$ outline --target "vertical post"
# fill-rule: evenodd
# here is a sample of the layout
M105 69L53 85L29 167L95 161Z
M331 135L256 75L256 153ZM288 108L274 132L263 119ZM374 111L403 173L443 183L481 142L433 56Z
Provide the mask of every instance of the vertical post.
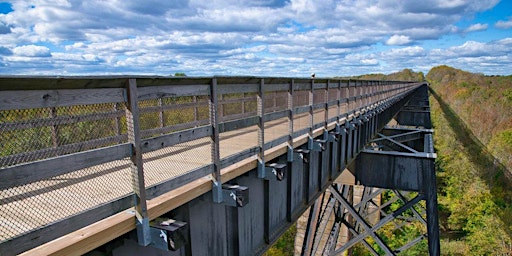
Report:
M158 98L158 102L157 103L160 111L159 112L159 128L163 128L164 126L164 115L163 106L163 102L162 98ZM161 134L163 134L162 132Z
M293 160L293 136L294 130L293 119L294 105L293 107L294 87L294 79L291 79L288 90L288 96L287 94L288 100L288 130L288 154L287 156L289 164L294 161Z
M440 244L438 215L437 202L437 190L435 176L435 171L432 167L432 169L428 171L430 178L427 182L426 198L427 216L427 227L429 254L432 256L436 256L440 255Z
M315 200L313 205L310 208L308 221L305 233L305 237L303 243L302 251L301 255L311 255L314 240L317 228L319 216L322 205L321 199L320 197Z
M120 117L116 117L114 123L114 127L115 135L117 136L121 135L121 128L120 124L121 120ZM117 112L119 111L119 103L115 102L113 106L113 110L116 114L117 116Z
M338 82L337 99L337 123L340 124L341 108L341 96L342 84L342 80L339 80Z
M241 110L243 118L245 118L246 117L245 112L245 104L246 96L244 92L242 92L241 106Z
M129 79L127 91L128 100L126 115L128 140L132 148L132 154L130 158L131 162L130 166L131 170L132 182L134 193L135 214L137 221L136 227L138 240L139 245L146 246L150 244L151 239L146 201L146 192L145 188L143 164L141 147L140 128L140 124L137 89L136 79Z
M429 161L427 165L423 164L423 172L425 191L426 195L427 227L428 242L429 252L430 256L440 256L440 241L439 230L438 213L437 194L437 190L434 160L422 160L425 162ZM428 141L428 146L425 146L425 151L428 153L432 153L435 151L433 149L432 134L425 134L425 140Z
M287 160L287 164L289 174L293 169L294 154L293 137L294 130L293 119L293 103L294 79L291 79L288 89L287 96L287 101L288 123L288 137ZM290 178L287 179L287 211L286 209L287 220L292 223L292 195L293 187L291 175Z
M314 111L313 107L314 101L313 102L314 96L314 77L312 77L310 83L310 89L308 93L309 114L309 120L308 139L308 149L311 150L313 149L313 136L314 116Z
M328 130L328 126L329 114L328 115L329 109L329 80L327 80L326 85L326 87L324 91L324 111L325 109L324 116L324 135L325 133L324 139L328 138L327 137L326 135Z
M224 109L223 98L223 94L220 94L218 99L216 99L217 105L216 104L217 112L217 118L222 121L224 118ZM214 77L215 81L217 80Z
M262 77L258 86L257 99L257 105L258 127L258 178L265 178L265 170L264 149L264 118L263 120L264 112L264 92L263 88L264 84L264 80Z
M194 122L197 122L198 120L198 111L197 96L193 96L194 108Z
M213 168L212 174L213 178L213 184L212 188L213 200L215 203L219 203L223 202L222 191L222 186L220 170L220 142L218 124L218 113L217 111L219 108L217 96L217 79L214 77L212 80L210 87L209 109L210 121L210 125L212 130L211 137L211 157Z
M54 148L58 148L60 144L58 124L54 124L51 128L52 142ZM55 107L51 107L50 110L50 118L55 121L57 115L56 111L57 112ZM56 155L58 155L58 153L56 150Z

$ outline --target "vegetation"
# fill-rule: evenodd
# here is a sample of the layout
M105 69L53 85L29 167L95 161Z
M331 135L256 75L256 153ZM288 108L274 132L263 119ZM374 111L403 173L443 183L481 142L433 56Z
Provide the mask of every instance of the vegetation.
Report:
M276 243L263 255L268 256L290 256L294 255L294 240L297 232L295 223L276 241Z
M512 190L510 175L511 166L510 157L512 153L510 146L512 134L512 101L509 95L512 88L512 77L492 77L470 73L445 66L440 66L432 69L427 75L427 79L431 84L431 94L432 117L435 130L434 142L439 157L436 161L439 189L440 222L442 235L441 250L444 255L512 255Z
M423 72L414 72L413 70L409 69L404 69L404 70L386 75L384 74L370 74L358 76L355 78L366 80L374 80L395 81L424 81L425 79Z
M434 67L428 74L427 78L436 92L457 114L481 143L510 171L512 168L512 144L507 142L512 142L512 76L486 76L479 74L475 74L445 66Z
M432 119L435 130L434 139L437 155L436 166L438 177L438 194L441 231L441 251L443 255L512 255L512 177L510 173L512 166L512 76L487 76L471 73L445 66L434 67L425 77L431 85L431 95ZM394 249L421 233L423 227L414 223L401 231L386 225L377 232ZM423 80L420 74L407 69L401 72L390 75L375 74L360 76L361 79L396 80ZM406 251L404 255L426 255L426 240ZM368 251L360 244L354 248L353 255L370 255ZM383 254L371 239L367 240L379 254ZM395 208L400 206L393 203L390 208Z

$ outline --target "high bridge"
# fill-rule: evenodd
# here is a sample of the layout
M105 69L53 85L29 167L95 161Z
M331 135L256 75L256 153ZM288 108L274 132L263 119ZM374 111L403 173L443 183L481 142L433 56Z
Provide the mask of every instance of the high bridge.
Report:
M0 255L79 255L94 251L117 255L258 255L263 253L307 210L309 215L301 248L302 255L341 254L360 242L373 254L379 254L366 239L370 236L384 254L393 255L427 238L430 255L439 255L439 239L433 146L427 87L426 82L377 81L315 78L235 77L123 77L0 77ZM426 227L426 232L400 248L390 248L376 232L379 228L406 213ZM385 190L393 191L395 198L386 202L379 198ZM382 210L396 200L402 202L393 212ZM354 187L365 186L358 199Z

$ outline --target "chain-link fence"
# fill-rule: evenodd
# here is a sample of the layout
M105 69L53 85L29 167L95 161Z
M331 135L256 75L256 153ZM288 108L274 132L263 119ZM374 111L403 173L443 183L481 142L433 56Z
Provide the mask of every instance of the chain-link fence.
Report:
M12 109L0 111L1 120L0 127L0 169L4 180L0 192L0 243L95 207L131 193L127 159L120 159L96 165L80 163L71 160L74 154L126 143L127 139L124 112L124 103L114 103L62 106L43 108ZM128 177L127 182L119 182L121 177ZM60 158L64 160L59 163L51 160ZM80 168L81 164L86 168Z

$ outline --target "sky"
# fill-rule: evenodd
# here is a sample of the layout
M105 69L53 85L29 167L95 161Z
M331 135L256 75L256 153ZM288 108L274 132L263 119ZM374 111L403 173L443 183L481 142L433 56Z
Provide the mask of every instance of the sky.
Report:
M32 0L0 2L0 75L44 75L57 76L92 75L156 75L167 76L177 73L184 73L189 76L242 76L307 77L313 72L319 77L350 76L372 73L388 74L408 68L426 73L434 66L446 65L472 72L490 75L512 75L512 0L316 0L182 0Z

